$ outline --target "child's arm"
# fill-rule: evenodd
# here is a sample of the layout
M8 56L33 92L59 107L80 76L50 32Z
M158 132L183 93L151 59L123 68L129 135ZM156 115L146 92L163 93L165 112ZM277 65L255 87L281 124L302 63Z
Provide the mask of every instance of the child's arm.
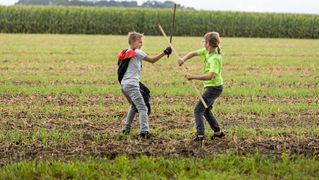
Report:
M164 56L172 53L172 49L169 47L167 48L161 53L157 55L152 57L150 56L146 56L142 59L148 62L153 63L157 62L159 60Z
M189 59L193 58L194 56L198 56L198 52L196 51L192 51L188 53L183 57L178 60L179 67L180 66Z
M155 56L150 57L152 56L145 56L143 60L148 61L146 62L154 63L161 59L164 55L165 57L165 55L166 54L162 53Z
M196 75L186 74L185 77L189 80L209 80L213 79L214 75L214 73L212 72L208 72L207 74L201 75Z

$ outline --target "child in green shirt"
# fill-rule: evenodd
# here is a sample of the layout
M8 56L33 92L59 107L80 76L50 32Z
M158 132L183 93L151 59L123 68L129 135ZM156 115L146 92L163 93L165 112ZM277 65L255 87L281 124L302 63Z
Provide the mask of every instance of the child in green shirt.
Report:
M190 52L183 57L179 59L178 63L180 66L189 59L193 58L195 56L201 56L204 60L204 75L193 75L189 74L185 75L188 80L202 80L204 83L205 91L202 96L208 107L206 109L201 101L198 102L194 110L196 129L197 131L195 141L202 141L204 138L204 133L205 129L204 125L203 116L204 116L213 130L214 134L211 138L213 141L216 137L221 138L226 135L220 130L220 128L216 118L213 114L211 110L214 102L221 94L223 90L223 80L221 74L222 65L222 61L220 43L220 38L219 33L215 32L209 32L205 34L203 42L205 48Z

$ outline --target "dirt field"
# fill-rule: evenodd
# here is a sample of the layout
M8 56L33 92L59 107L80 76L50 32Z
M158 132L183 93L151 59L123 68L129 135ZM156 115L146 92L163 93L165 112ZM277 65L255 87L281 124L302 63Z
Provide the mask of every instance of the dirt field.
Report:
M223 38L224 61L223 74L225 85L225 90L214 106L214 112L218 117L221 127L227 134L226 138L214 141L208 140L213 132L206 123L206 141L202 147L192 142L195 134L193 108L198 100L194 91L179 72L175 57L165 58L157 64L143 64L143 81L151 90L152 113L150 117L150 125L153 136L150 141L141 141L137 139L139 125L136 117L131 135L125 136L120 133L128 108L128 104L122 95L116 78L116 55L119 50L126 48L126 37L122 36L49 35L40 35L0 34L0 59L0 166L5 167L22 161L31 162L60 160L66 162L76 160L99 159L104 158L112 160L123 155L130 159L137 159L145 155L150 157L170 159L183 159L192 158L201 159L234 153L241 157L257 154L280 161L283 155L287 154L292 157L317 158L319 154L319 44L317 40L261 39ZM179 54L184 54L188 51L201 48L200 37L189 38L178 37L173 40ZM150 54L155 54L165 48L165 40L161 37L146 37L144 50ZM201 74L203 62L196 57L186 65L191 73ZM197 88L203 89L202 83L197 82Z

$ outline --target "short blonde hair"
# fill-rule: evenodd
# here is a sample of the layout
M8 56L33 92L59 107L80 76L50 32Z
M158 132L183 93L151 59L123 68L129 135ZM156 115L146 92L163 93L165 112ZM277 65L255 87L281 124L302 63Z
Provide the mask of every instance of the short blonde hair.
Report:
M141 39L143 36L144 38L144 35L140 33L133 31L134 32L129 32L128 35L128 43L130 44L135 41Z

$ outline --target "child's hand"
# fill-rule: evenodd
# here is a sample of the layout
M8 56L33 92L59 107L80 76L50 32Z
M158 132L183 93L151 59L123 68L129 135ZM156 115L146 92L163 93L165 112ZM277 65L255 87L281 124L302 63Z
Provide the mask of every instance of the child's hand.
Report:
M185 74L185 76L188 80L192 80L193 79L193 75L189 74Z
M178 65L181 66L183 65L184 61L180 58L178 61Z
M165 55L169 55L173 52L172 51L171 47L167 47L163 52Z

